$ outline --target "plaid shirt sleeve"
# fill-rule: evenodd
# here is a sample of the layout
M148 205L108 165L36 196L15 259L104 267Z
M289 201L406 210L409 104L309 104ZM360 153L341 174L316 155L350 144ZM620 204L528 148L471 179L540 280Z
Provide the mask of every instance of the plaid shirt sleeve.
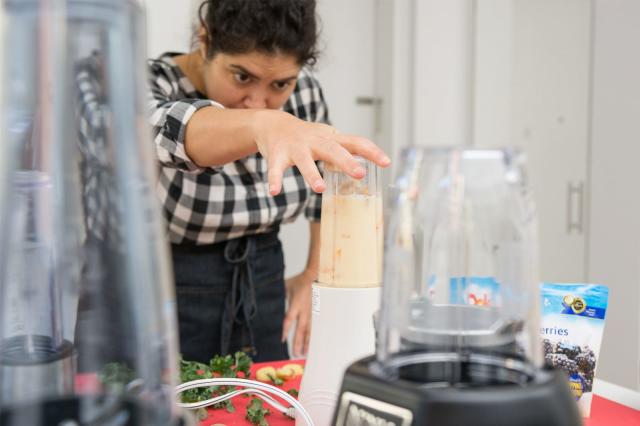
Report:
M222 168L203 168L197 165L187 154L185 148L185 138L187 125L192 116L200 109L206 107L223 107L212 100L192 98L175 99L174 79L161 72L155 72L150 82L149 106L150 110L150 122L152 129L152 135L158 160L162 166L174 168L191 173L200 173L206 170L215 173ZM162 64L152 64L151 66L162 67Z

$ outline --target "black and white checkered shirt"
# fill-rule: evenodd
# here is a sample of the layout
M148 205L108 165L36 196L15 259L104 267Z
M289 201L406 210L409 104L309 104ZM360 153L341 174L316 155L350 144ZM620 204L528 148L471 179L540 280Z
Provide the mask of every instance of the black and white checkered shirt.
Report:
M97 51L75 64L75 85L77 100L76 107L77 131L82 189L82 200L85 224L87 235L99 241L115 246L122 242L122 232L121 219L123 212L117 189L117 183L111 163L113 143L109 136L108 125L110 117L108 99L105 95L105 76L102 70L100 55Z
M200 168L186 154L184 143L187 123L197 110L204 107L220 105L198 93L190 82L171 58L177 54L164 54L158 59L149 61L151 121L157 156L160 163L159 180L157 188L168 224L170 242L176 244L210 244L246 235L268 231L284 223L292 221L304 211L306 217L313 221L320 221L321 196L311 191L297 168L289 168L283 177L282 192L274 197L269 194L267 179L267 165L265 159L258 153L219 167L211 168ZM303 69L298 77L296 88L282 109L303 120L328 123L328 111L319 83L309 70Z

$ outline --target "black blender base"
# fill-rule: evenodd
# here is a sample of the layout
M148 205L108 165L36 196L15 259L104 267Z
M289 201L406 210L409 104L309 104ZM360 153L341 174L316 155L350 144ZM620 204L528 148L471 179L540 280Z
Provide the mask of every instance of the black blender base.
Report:
M389 379L372 374L370 367L374 366L375 358L369 357L356 362L347 369L333 422L337 426L375 425L422 426L581 426L582 422L578 408L562 373L552 370L538 370L532 380L525 385L497 385L458 387L428 386L421 382L398 379Z

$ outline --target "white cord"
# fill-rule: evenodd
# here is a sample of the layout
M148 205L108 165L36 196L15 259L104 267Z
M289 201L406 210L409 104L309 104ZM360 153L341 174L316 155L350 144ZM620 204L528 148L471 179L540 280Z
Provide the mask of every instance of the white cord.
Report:
M243 389L221 395L207 400L189 403L178 403L177 405L182 408L189 409L193 409L204 408L227 400L243 394L249 394L258 396L277 410L283 414L289 416L289 408L284 406L264 392L256 389Z
M202 379L186 382L176 387L176 396L187 390L203 387L220 386L241 386L253 390L264 391L257 394L264 399L263 395L268 398L267 402L271 403L271 401L276 402L269 396L262 393L269 392L277 395L292 405L302 417L308 426L314 426L313 422L309 415L300 403L288 393L272 385L252 380L233 378L212 378L210 379ZM237 391L225 395L202 402L210 402L214 400L221 402L225 400L246 392ZM295 412L286 408L279 404L280 408L272 404L277 409L290 417L294 417ZM201 403L189 403L201 405ZM284 407L284 411L279 409ZM195 406L192 408L201 408Z

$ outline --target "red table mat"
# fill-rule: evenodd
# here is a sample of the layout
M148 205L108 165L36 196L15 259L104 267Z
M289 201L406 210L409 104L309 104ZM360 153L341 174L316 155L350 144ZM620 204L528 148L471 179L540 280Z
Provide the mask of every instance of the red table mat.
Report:
M594 395L591 408L591 417L584 420L584 426L640 426L640 411L636 410L601 397L597 395Z
M640 411L627 407L594 394L591 410L591 417L584 420L584 426L640 426ZM236 413L228 413L225 409L218 410L208 409L209 417L201 422L199 426L211 426L215 424L223 424L227 426L246 426L252 424L244 419L246 411L246 406L252 398L240 396L233 400L236 409ZM76 382L76 391L90 392L95 391L99 385L97 377L93 375L78 375ZM271 426L277 426L281 425L292 426L294 421L272 410L272 414L265 418ZM288 363L296 363L304 366L304 360L296 361L283 361L254 364L251 369L251 378L255 378L255 372L260 368L268 365L278 368ZM294 388L299 390L301 375L286 381L281 387L285 391ZM283 405L288 406L284 401Z
M584 426L640 426L640 411L633 409L598 396L594 395L592 403L591 414L590 418L584 420ZM223 424L227 426L246 426L252 424L244 419L246 407L251 398L238 397L234 399L234 404L236 408L236 413L228 413L224 410L209 410L209 417L200 423L200 426L211 426L215 424ZM294 424L294 421L272 410L272 414L265 418L271 426L285 425L290 426ZM297 361L282 361L266 363L254 364L251 370L252 378L255 378L255 371L259 368L269 365L273 366L277 368L289 363L293 362L304 365L304 361L301 360ZM294 388L299 390L301 376L287 381L282 387L285 391Z
M229 413L224 409L208 409L208 417L200 423L200 426L210 426L216 424L223 424L227 426L246 426L252 424L245 419L246 409L247 404L251 401L251 397L238 396L232 400L235 407L235 413ZM271 414L265 417L270 426L278 426L280 425L293 426L295 421L277 412L271 407L264 403L265 406L271 410ZM304 360L289 361L282 361L261 363L252 365L251 372L251 379L255 379L255 374L258 369L267 366L272 366L276 369L290 363L294 363L304 365ZM279 387L286 391L293 388L299 391L301 375L283 382L285 383ZM290 405L276 397L285 407Z

